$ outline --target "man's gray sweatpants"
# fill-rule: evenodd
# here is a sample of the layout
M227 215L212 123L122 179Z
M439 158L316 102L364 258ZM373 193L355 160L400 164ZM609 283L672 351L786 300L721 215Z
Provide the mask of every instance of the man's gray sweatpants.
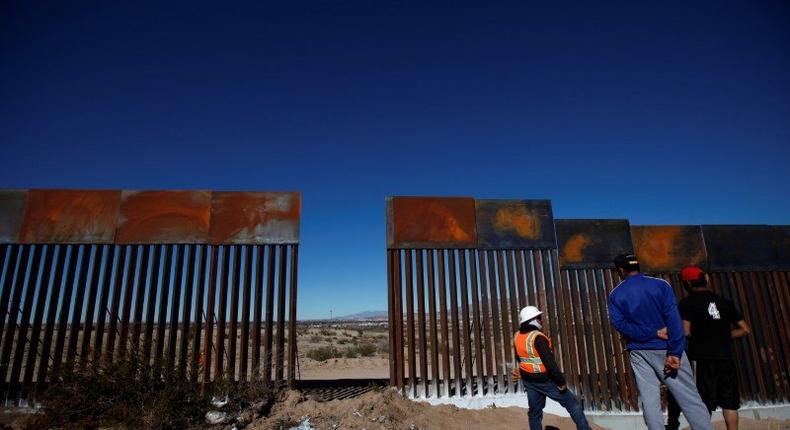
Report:
M675 376L667 377L664 373L667 350L630 350L630 356L631 366L633 370L639 394L640 404L645 422L649 430L665 430L664 419L661 411L660 396L660 386L662 382L666 385L676 400L690 425L695 430L713 430L708 409L702 401L696 387L691 366L685 354L683 355L680 368Z

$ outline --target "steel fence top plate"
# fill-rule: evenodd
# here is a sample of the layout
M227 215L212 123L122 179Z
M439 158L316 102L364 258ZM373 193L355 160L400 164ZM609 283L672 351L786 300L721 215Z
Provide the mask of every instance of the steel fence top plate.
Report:
M774 238L774 243L776 248L777 262L777 268L781 270L790 270L790 225L782 225L780 226L772 226L771 228Z
M560 257L560 264L562 269L608 268L613 267L613 258L619 254L633 251L628 220L557 220L555 223L558 246Z
M20 230L23 220L27 196L27 190L0 190L0 243L18 243Z
M676 272L689 265L705 266L707 262L701 227L695 226L665 225L667 226L631 226L631 233L635 252L638 258L642 270L646 272Z
M299 243L300 226L301 194L296 192L212 192L211 218L209 239L212 244L254 244Z
M109 243L113 241L120 203L120 191L116 190L29 190L24 218L19 238L21 243Z
M556 247L551 202L547 200L479 200L475 200L478 238L478 244L480 248L491 249L541 249L552 248Z
M116 234L116 242L124 244L143 243L147 244L180 243L206 243L208 238L211 201L211 191L122 191L121 213Z
M470 197L392 197L387 199L387 218L388 248L471 248L476 246L477 239L475 209L475 200Z
M774 238L770 227L766 225L703 225L702 229L709 262L709 270L714 271L743 270L773 270L777 265L776 248L774 244Z

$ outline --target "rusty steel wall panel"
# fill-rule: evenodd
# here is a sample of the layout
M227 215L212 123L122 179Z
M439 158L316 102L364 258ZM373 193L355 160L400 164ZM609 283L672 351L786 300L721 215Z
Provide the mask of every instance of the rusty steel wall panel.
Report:
M559 220L556 224L559 249L522 248L509 237L488 236L485 219L496 219L495 211L482 215L477 211L478 246L461 250L445 244L429 250L424 264L422 247L389 248L388 276L391 313L391 378L405 395L416 397L461 397L515 392L520 389L509 382L509 364L513 362L511 336L516 327L516 311L526 303L539 305L549 317L546 332L556 343L556 354L571 386L586 410L639 411L638 398L624 342L608 322L608 296L616 283L611 261L615 255L632 250L632 230L626 220ZM753 232L763 248L744 253L726 249L737 269L711 272L712 284L740 301L746 320L754 327L752 336L736 341L735 352L745 399L767 403L785 401L790 395L790 378L786 369L790 338L781 329L787 325L786 309L790 308L788 273L753 269L755 259L766 259L776 266L787 254L788 226L726 227L743 236ZM707 256L700 226L634 226L633 242L644 269L678 287L677 270L688 264L704 265ZM431 296L434 271L438 290L438 307ZM424 318L423 300L427 299L429 318ZM422 283L427 269L428 283ZM432 375L433 381L419 379ZM390 203L390 221L394 213Z
M472 248L476 246L477 235L476 228L475 201L469 197L387 197L387 238L388 248Z
M289 244L298 243L300 231L301 194L297 192L212 192L211 219L209 234L209 241L214 244Z
M218 254L212 246L171 244L167 245L121 246L102 244L78 244L60 245L17 244L0 246L0 307L15 318L0 318L0 392L6 400L32 399L51 382L51 371L70 370L74 365L84 369L91 360L106 363L131 352L140 353L143 362L167 369L177 368L185 378L187 368L195 371L190 377L206 384L224 375L233 380L252 380L261 377L256 367L253 373L234 375L233 367L239 367L238 356L233 354L234 348L223 349L224 337L235 338L233 330L221 337L222 327L236 324L240 318L231 311L227 317L209 300L208 312L203 312L204 290L211 285L210 295L218 289L234 292L224 303L231 303L241 296L240 289L249 292L250 260L263 255L265 248L279 247L270 267L272 279L285 279L276 299L279 311L288 300L288 332L282 328L269 335L277 346L276 351L270 346L261 351L265 357L288 355L287 363L278 358L275 385L284 385L287 377L293 386L296 376L297 245L277 245L225 246ZM116 342L115 332L122 312L120 346ZM251 333L242 330L241 343L248 344ZM215 368L214 374L206 373L199 379L201 368ZM111 318L106 343L104 329L108 314ZM201 329L206 326L206 342L202 345ZM286 315L281 312L277 315L279 325ZM195 295L195 313L191 312L192 300ZM133 334L127 346L127 335L130 330ZM131 314L135 319L129 329ZM215 266L220 278L214 277ZM244 272L242 279L235 275Z
M121 198L121 213L116 234L116 243L129 244L143 243L153 244L207 243L208 237L211 201L211 193L207 191L123 191Z
M21 243L109 243L113 241L120 203L121 193L117 190L29 190L24 218L19 237Z
M298 250L298 246L291 247L290 266L290 277L289 296L288 335L287 382L289 388L294 388L296 379L297 357L297 329L296 325L297 317L297 292Z
M296 365L297 252L301 203L299 193L218 193L213 201L216 223L212 229L212 192L207 191L33 190L1 190L0 195L0 310L5 310L0 317L0 390L6 399L34 399L50 383L48 374L76 364L84 368L92 361L109 362L128 353L139 353L146 364L178 366L179 373L205 385L222 376L244 380L261 377L256 361L263 354L269 370L263 379L270 383L295 385ZM269 255L266 311L274 309L273 288L277 278L277 331L272 328L272 315L267 314L267 344L260 350L260 329L253 336L255 372L247 366L251 288L255 288L256 329L260 327L263 296L264 254ZM237 325L241 322L241 354L236 354ZM223 246L206 245L211 237ZM242 305L242 318L237 318L237 305ZM233 305L226 319L226 303ZM220 295L217 307L215 293Z
M676 272L687 266L692 265L702 266L706 265L706 255L701 226L684 226L669 225L665 226L631 226L631 234L635 252L638 258L642 270L649 273L662 272Z
M0 190L0 243L61 244L79 243L124 244L198 244L210 242L214 244L296 244L299 240L301 205L301 194L297 192L222 192L196 191L68 190Z
M28 190L0 190L0 243L18 243L20 230L23 220L27 198Z
M633 251L630 228L628 220L556 220L555 222L561 269L570 269L607 268L613 267L613 258L619 254Z
M709 269L713 271L734 270L772 270L778 266L777 255L771 228L766 225L703 225L702 229L708 256Z
M550 200L479 200L475 200L477 224L478 243L480 249L546 249L555 247L554 224Z
M432 395L436 397L440 396L439 385L440 378L439 367L439 356L437 324L436 296L435 279L435 250L429 250L426 257L427 261L427 277L428 281L427 286L429 309L429 327L430 341L432 387L431 392L427 393L426 396Z
M419 372L420 382L422 383L424 396L427 396L429 391L429 382L427 358L427 328L425 318L425 305L424 270L423 263L424 259L422 250L417 250L415 258L416 263L417 309L418 332L421 334L418 338L419 368Z

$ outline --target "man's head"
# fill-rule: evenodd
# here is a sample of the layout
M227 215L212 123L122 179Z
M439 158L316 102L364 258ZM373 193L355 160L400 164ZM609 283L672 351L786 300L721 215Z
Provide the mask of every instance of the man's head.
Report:
M520 310L519 315L519 322L520 324L533 322L535 319L540 320L542 313L537 307L533 306L526 306Z
M688 266L681 270L680 274L680 278L684 286L689 292L700 289L705 289L708 283L707 274L700 268L696 266Z
M538 328L538 329L542 329L541 317L542 313L537 307L533 306L526 306L520 310L519 315L519 333L525 333L529 331L529 326L534 326Z
M625 279L628 275L636 273L640 271L639 263L635 255L630 253L625 253L619 255L615 257L614 262L615 268L621 277L621 278Z

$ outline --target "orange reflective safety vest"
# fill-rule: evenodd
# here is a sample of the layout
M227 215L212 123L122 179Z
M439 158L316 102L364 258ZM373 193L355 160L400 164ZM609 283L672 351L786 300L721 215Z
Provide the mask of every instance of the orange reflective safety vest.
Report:
M551 340L544 334L538 330L534 330L524 334L517 332L514 337L514 345L518 356L519 368L528 373L538 374L547 372L546 368L542 361L538 352L535 346L535 340L540 336L544 337L548 342L550 349L552 346Z

